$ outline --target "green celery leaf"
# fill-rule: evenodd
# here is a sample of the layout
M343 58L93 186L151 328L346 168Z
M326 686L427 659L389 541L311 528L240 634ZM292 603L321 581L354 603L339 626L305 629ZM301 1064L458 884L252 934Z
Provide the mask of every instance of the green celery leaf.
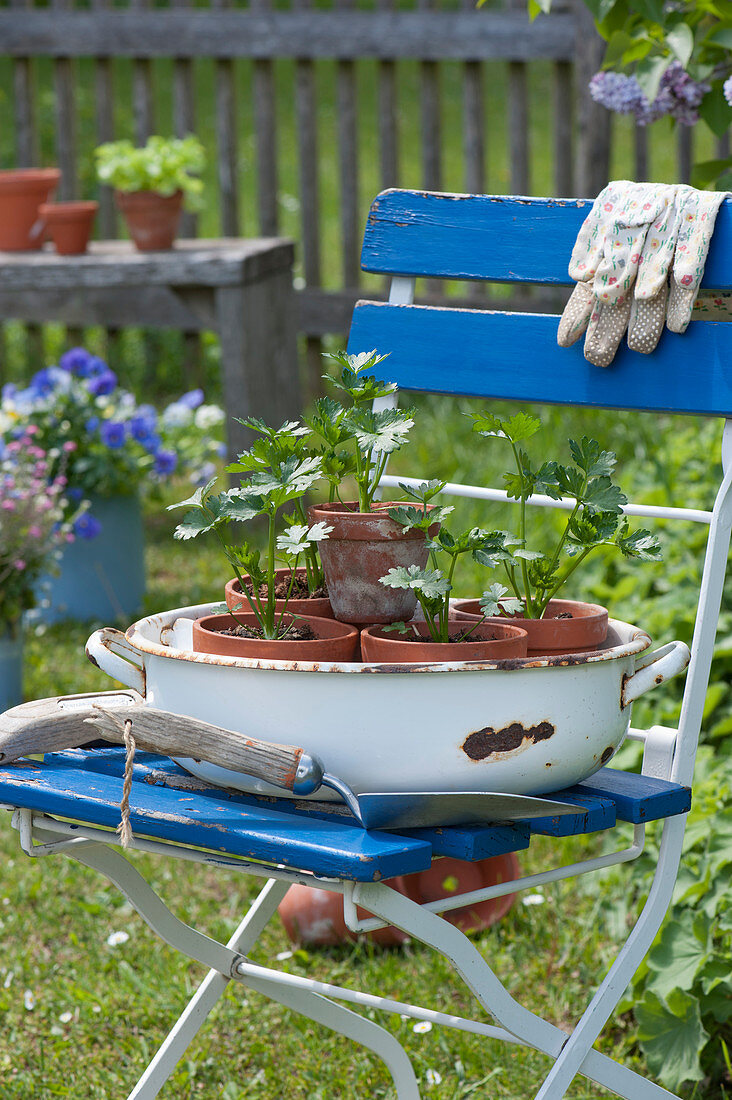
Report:
M611 475L617 463L616 455L612 452L601 450L599 442L584 435L580 441L570 440L569 445L573 460L577 466L589 476Z

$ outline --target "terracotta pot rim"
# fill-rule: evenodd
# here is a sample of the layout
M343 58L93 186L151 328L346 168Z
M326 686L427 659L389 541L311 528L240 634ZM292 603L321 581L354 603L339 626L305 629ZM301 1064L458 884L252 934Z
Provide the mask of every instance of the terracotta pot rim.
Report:
M134 191L115 189L114 193L117 201L123 203L127 202L152 203L162 202L169 203L173 201L178 201L183 195L183 191L180 189L170 194L166 194L152 189L142 189Z
M307 640L281 639L273 640L226 637L209 627L213 620L222 624L231 622L232 617L230 613L203 616L193 622L193 651L215 654L221 654L223 650L207 647L215 644L217 638L222 638L221 644L227 649L240 650L240 656L255 657L259 655L266 659L281 659L287 661L330 659L344 660L355 659L360 632L355 627L332 619L309 615L297 615L298 620L308 624L318 635L315 639ZM340 656L332 659L328 651L334 647L353 648L350 657ZM256 625L256 616L250 612L237 612L237 616L248 625ZM285 612L285 620L294 618L291 614Z
M48 188L59 182L62 174L59 168L39 168L37 169L20 169L0 170L0 190L20 190Z
M369 626L362 630L361 639L363 661L370 663L387 663L391 662L409 664L431 661L452 662L522 659L526 657L528 634L522 628L508 624L498 623L481 624L470 638L463 642L455 643L434 642L429 636L426 624L415 623L418 632L425 636L423 642L405 641L400 635L384 634L382 625ZM460 632L468 623L461 627L458 621L453 621L449 633ZM367 651L371 648L373 643L377 643L380 652L370 656ZM479 636L489 632L493 634L498 629L500 636L487 638Z
M97 211L100 205L95 201L70 201L55 203L42 203L39 208L39 215L48 222L53 221L74 221L93 216Z
M310 506L308 515L312 522L325 521L334 528L327 537L329 542L348 541L397 541L424 540L426 534L421 530L409 530L404 532L401 525L385 514L388 508L407 505L414 502L404 501L391 501L387 502L375 502L370 512L359 512L356 507L352 510L347 506L358 502L333 503L329 502ZM435 523L430 529L430 534L435 534L439 527ZM435 505L428 505L428 510L433 509Z
M556 610L558 614L554 615L547 615L538 619L525 619L524 614L517 614L510 616L493 616L489 621L505 618L508 622L521 620L532 623L563 622L570 622L580 620L601 619L608 616L608 609L601 605L573 599L554 599L549 602L548 609ZM479 598L465 598L452 601L452 609L463 614L479 614L480 612L467 611L467 605L474 605L479 606ZM579 614L573 615L568 619L558 619L560 613L569 611L574 608L588 609Z
M297 613L320 618L335 618L330 601L328 596L309 597L291 597L287 602L287 609ZM238 578L234 577L225 584L225 601L231 609L230 600L240 597L244 600ZM275 570L275 576L288 574L292 571L287 567ZM298 567L295 572L299 576L305 578L307 570L303 567ZM282 610L283 600L278 598L275 605L278 611Z

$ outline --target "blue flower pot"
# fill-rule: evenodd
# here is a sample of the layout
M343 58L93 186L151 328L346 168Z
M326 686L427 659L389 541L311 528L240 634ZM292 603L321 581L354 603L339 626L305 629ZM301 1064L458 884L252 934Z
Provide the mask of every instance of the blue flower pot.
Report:
M102 524L100 533L93 539L78 538L64 550L60 566L60 575L46 578L47 590L41 597L50 601L49 605L40 607L40 618L49 623L68 618L109 622L136 617L141 608L145 589L144 538L141 505L137 496L120 496L112 498L91 497L91 514Z
M0 632L0 713L22 702L23 635L19 627L15 633L7 632Z

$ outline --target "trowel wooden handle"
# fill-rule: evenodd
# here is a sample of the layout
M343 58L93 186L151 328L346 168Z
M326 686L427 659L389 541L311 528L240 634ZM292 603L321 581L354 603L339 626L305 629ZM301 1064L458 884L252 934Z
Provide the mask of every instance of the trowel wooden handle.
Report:
M192 718L140 705L112 711L101 705L86 720L87 728L93 727L102 738L117 743L124 742L124 721L131 720L131 732L139 749L166 755L202 760L258 778L282 788L302 794L309 793L320 785L317 764L299 747L269 743Z
M132 723L132 734L140 750L202 760L255 777L303 796L319 789L322 777L322 766L299 747L269 743L192 718L144 706L138 692L127 690L120 692L105 692L43 699L23 704L0 715L0 764L9 763L23 756L77 747L97 737L115 744L124 744L124 725L128 718Z

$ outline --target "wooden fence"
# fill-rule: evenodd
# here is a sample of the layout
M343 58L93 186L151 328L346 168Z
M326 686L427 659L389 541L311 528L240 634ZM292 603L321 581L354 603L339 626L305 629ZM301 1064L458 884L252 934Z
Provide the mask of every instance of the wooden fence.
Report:
M538 177L535 145L546 145L540 190L559 195L594 195L607 179L610 161L610 116L591 102L585 88L604 51L581 2L529 23L524 0L510 0L476 9L474 0L376 0L250 0L247 7L233 0L81 0L0 0L0 95L12 102L12 140L6 127L3 166L57 163L63 172L60 198L76 197L90 189L92 149L98 142L126 135L142 143L151 132L209 132L215 151L215 217L186 215L184 234L195 235L201 224L213 236L293 234L298 244L298 325L314 363L324 334L345 332L360 284L359 255L366 204L379 188L400 185L434 189L531 193ZM102 193L99 236L117 237L119 227L110 194ZM635 163L639 178L647 173L646 131L636 131ZM687 177L691 157L690 134L681 128L678 175ZM502 117L491 115L490 90L498 72L505 92ZM533 121L539 108L549 133L537 136ZM404 148L410 143L419 149L405 172ZM283 206L284 160L292 177ZM412 91L408 99L399 93L407 71ZM368 66L369 103L359 93ZM543 76L538 91L531 83L538 62Z

